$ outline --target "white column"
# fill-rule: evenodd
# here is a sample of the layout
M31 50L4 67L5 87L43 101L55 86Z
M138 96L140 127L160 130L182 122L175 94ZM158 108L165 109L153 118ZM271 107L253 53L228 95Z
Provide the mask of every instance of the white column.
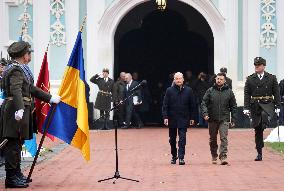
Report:
M245 13L244 17L244 21L247 20L247 22L244 22L244 27L243 25L244 31L243 37L244 43L243 55L244 61L244 79L245 80L247 76L253 73L254 71L253 59L258 56L259 56L260 46L260 0L251 0L247 1L243 1L244 6L244 10L243 12Z
M50 4L50 0L43 0L41 1L33 1L33 33L34 53L34 70L35 80L37 80L40 70L45 51L49 42L50 36L50 10L49 8Z
M225 19L225 27L226 33L225 37L226 51L226 63L222 63L222 66L224 66L228 68L228 77L232 78L233 84L233 90L236 90L238 87L238 0L232 0L229 2L226 0L220 0L219 3L220 11L223 16ZM242 100L240 96L236 96L238 105L239 104L241 104ZM219 73L219 68L218 71Z
M284 49L284 11L283 13L284 1L282 0L277 0L276 3L276 7L277 25L277 31L278 35L277 44L277 75L276 73L279 82L281 80L284 78L284 61L283 57Z
M66 35L66 57L67 55L66 66L68 61L68 60L72 51L74 44L75 43L77 34L79 30L79 0L68 0L66 1L65 2L65 17Z
M105 2L101 0L100 1L88 0L87 1L87 51L87 58L86 69L86 80L90 85L90 102L94 102L98 91L98 87L91 83L90 83L89 79L94 75L97 73L101 72L101 70L102 66L107 63L97 63L98 57L97 53L99 48L98 44L97 39L98 34L98 30L102 16L104 12L105 6ZM94 114L97 119L98 114L95 110ZM112 75L112 73L109 74Z

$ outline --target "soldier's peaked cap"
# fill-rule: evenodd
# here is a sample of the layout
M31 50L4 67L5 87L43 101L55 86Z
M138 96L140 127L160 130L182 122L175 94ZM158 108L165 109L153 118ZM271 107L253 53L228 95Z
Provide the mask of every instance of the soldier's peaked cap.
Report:
M22 41L18 41L20 42L15 42L10 45L7 50L8 53L11 58L19 58L23 56L28 52L33 52L32 48L31 50L31 46L28 42Z
M266 60L264 58L260 57L256 57L255 59L254 57L254 65L259 65L264 64L262 65L266 66Z

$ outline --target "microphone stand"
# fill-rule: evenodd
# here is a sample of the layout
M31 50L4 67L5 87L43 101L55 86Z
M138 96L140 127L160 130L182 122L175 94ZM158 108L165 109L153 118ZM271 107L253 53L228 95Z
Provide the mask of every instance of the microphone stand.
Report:
M114 119L113 124L114 122L115 132L115 142L116 160L116 166L114 176L107 178L99 180L97 181L99 182L108 181L106 180L116 179L113 182L114 185L117 179L122 179L137 182L139 182L139 180L137 180L129 178L123 177L120 175L118 165L119 165L118 160L118 148L117 139L118 141L117 134L117 122L116 124ZM102 116L100 117L102 117L107 114L109 115L110 112L114 110L117 110L119 106L123 104L131 98L134 94L136 89L142 85L143 84L138 84L138 85L129 91L132 91L132 93L127 97L121 101L116 105L108 111ZM115 113L114 117L116 115Z

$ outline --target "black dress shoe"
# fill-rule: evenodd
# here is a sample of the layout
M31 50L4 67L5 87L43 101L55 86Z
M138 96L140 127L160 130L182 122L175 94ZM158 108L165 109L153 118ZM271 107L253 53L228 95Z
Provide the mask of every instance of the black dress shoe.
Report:
M5 188L27 188L29 185L21 180L20 178L15 175L14 176L7 178L6 177L5 184Z
M185 163L184 159L179 159L179 165L185 165Z
M176 164L176 160L179 158L176 157L172 157L171 162L171 164Z
M262 161L262 155L260 154L259 153L255 159L255 161Z

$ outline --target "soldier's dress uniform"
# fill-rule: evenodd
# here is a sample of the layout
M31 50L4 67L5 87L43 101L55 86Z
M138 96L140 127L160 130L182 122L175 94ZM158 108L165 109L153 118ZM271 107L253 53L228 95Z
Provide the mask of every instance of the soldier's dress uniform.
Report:
M25 140L31 139L36 130L33 123L34 121L32 113L33 110L32 97L35 97L46 102L50 102L51 95L34 86L32 82L33 82L24 70L23 65L14 60L11 63L4 72L1 83L1 87L4 93L5 99L1 107L1 113L0 136L2 140L7 139L8 141L4 148L6 177L5 184L6 187L27 187L26 178L21 172L20 163L21 165L21 150L24 139ZM30 45L26 42L14 42L8 49L9 55L13 58L19 58L23 56L28 52L30 53ZM24 109L23 118L17 121L15 118L15 112L21 109Z
M114 82L111 78L107 78L107 82L104 78L102 78L97 74L90 79L90 80L92 83L97 84L97 85L99 89L95 103L94 107L99 110L100 110L100 115L101 117L104 116L104 119L108 120L109 118L109 114L108 112L111 108L112 94ZM104 72L108 72L107 68L102 71Z
M265 71L261 79L260 78L257 73L255 73L247 77L244 89L244 110L249 110L252 120L251 125L255 130L255 143L258 154L256 161L262 160L262 149L264 146L263 137L263 133L264 129L268 127L270 120L275 113L275 109L280 107L280 99L279 88L276 76L273 75ZM261 64L266 65L266 60L260 57L256 57L254 60L254 65Z

